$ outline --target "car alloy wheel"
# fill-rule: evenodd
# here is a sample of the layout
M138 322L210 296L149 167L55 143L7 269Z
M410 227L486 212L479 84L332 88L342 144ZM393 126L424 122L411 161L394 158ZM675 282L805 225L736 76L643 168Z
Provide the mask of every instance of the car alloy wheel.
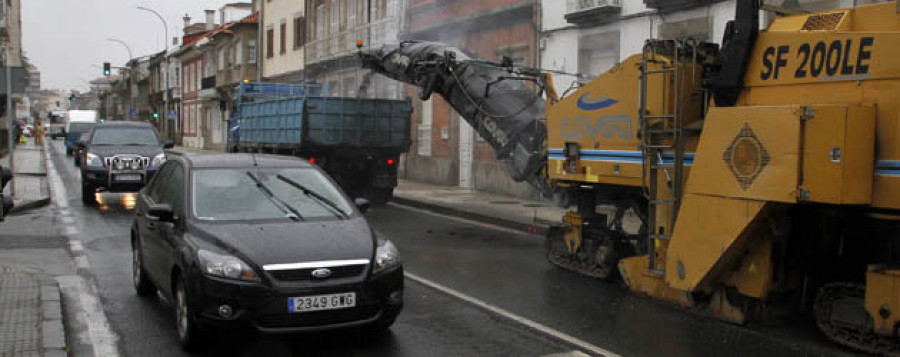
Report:
M183 349L187 350L191 350L195 348L201 338L200 332L194 324L191 314L189 297L186 293L185 284L182 278L178 277L174 291L175 305L176 325L179 341Z
M136 240L133 245L132 273L133 283L138 295L141 296L150 296L155 292L155 288L146 275L146 271L143 267L142 255L139 244Z

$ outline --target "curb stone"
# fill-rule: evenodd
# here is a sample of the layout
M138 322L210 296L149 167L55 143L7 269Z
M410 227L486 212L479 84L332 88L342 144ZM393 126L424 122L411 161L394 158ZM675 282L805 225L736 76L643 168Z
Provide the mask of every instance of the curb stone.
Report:
M463 210L397 196L391 198L392 202L437 213L490 224L526 233L532 234L545 235L550 225L539 222L526 223L509 220Z

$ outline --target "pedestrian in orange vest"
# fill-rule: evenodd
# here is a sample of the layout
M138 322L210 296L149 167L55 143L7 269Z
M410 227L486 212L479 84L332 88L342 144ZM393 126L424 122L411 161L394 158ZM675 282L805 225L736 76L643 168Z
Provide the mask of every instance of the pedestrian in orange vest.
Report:
M43 124L40 121L36 123L35 134L35 143L38 147L43 145L43 141L44 133L45 133Z

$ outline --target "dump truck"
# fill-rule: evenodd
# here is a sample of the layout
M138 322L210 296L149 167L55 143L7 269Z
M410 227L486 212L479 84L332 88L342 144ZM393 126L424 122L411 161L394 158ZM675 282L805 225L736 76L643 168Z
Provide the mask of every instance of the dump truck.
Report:
M390 199L396 186L400 155L408 150L411 144L410 127L411 104L409 100L397 100L348 97L331 97L321 85L273 83L243 83L236 88L233 114L229 121L228 150L232 152L255 152L298 156L320 166L352 197L364 197L376 204L384 204Z
M359 51L363 67L421 88L422 98L439 93L495 150L515 179L532 183L538 189L571 209L547 234L548 260L557 266L602 279L620 279L633 291L738 324L776 317L781 312L805 311L827 338L857 351L900 356L900 139L900 63L894 59L900 45L900 2L886 2L833 11L779 16L760 31L760 1L736 1L735 19L727 24L722 46L688 39L648 39L641 51L567 95L559 96L547 71L473 59L449 45L415 41Z

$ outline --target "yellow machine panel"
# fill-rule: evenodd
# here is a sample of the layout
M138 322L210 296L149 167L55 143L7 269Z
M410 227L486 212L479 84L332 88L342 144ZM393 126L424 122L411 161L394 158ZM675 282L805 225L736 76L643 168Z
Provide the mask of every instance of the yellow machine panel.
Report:
M874 329L876 333L887 335L893 334L897 325L900 320L900 270L893 270L878 266L871 266L866 275L865 307L874 321Z
M802 107L746 107L712 108L708 113L691 176L704 178L697 180L688 180L686 192L712 196L744 198L766 201L797 202L800 163Z
M804 121L803 160L803 176L801 184L801 193L807 201L837 204L870 204L872 199L875 153L875 113L873 108L857 105L813 106L810 119Z

